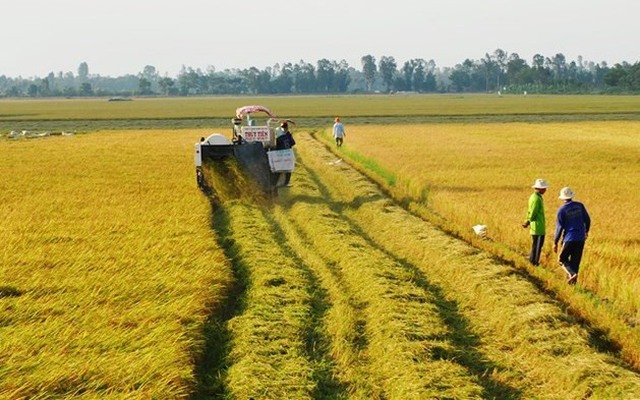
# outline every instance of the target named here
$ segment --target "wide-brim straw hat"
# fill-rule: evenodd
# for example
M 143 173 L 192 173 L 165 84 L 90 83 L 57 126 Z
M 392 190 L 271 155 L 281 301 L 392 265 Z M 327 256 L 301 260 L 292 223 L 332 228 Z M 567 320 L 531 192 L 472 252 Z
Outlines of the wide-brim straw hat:
M 559 197 L 557 197 L 561 200 L 567 200 L 571 199 L 576 195 L 570 187 L 563 187 L 560 191 Z
M 532 188 L 537 189 L 548 189 L 549 187 L 548 183 L 543 179 L 536 179 Z

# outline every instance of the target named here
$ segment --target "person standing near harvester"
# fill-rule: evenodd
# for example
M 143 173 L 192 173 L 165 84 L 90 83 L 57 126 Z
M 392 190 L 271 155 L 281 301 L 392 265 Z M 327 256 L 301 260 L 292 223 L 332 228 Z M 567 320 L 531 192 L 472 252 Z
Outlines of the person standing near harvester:
M 343 143 L 344 138 L 346 135 L 346 133 L 344 125 L 340 122 L 340 118 L 336 117 L 334 121 L 335 122 L 333 126 L 333 135 L 335 139 L 337 147 L 341 147 Z
M 528 203 L 528 208 L 526 221 L 521 225 L 525 228 L 529 227 L 532 240 L 532 245 L 529 260 L 532 265 L 537 266 L 539 265 L 541 253 L 543 248 L 546 229 L 545 213 L 544 209 L 543 196 L 546 191 L 549 187 L 548 183 L 543 179 L 536 179 L 533 186 L 534 192 L 529 198 Z
M 276 150 L 292 149 L 296 143 L 289 129 L 288 121 L 284 121 L 276 131 Z M 284 172 L 284 180 L 283 187 L 290 187 L 291 172 Z
M 562 247 L 559 255 L 558 260 L 567 273 L 568 283 L 574 285 L 577 281 L 578 273 L 586 239 L 587 239 L 591 224 L 590 217 L 585 207 L 582 203 L 573 200 L 575 194 L 570 187 L 565 187 L 560 190 L 559 199 L 565 201 L 559 208 L 557 213 L 556 230 L 554 240 L 553 250 L 556 254 L 558 250 L 558 243 L 562 238 Z

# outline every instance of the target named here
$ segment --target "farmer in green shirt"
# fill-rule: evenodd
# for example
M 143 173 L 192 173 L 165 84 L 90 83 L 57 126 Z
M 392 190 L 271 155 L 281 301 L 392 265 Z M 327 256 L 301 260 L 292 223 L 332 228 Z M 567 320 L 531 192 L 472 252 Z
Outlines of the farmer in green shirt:
M 549 187 L 548 183 L 542 179 L 536 179 L 536 180 L 533 186 L 534 192 L 530 197 L 528 201 L 528 209 L 526 221 L 521 225 L 525 228 L 529 227 L 532 240 L 532 246 L 529 258 L 530 263 L 535 266 L 539 265 L 542 250 L 545 236 L 545 216 L 543 199 L 543 195 Z

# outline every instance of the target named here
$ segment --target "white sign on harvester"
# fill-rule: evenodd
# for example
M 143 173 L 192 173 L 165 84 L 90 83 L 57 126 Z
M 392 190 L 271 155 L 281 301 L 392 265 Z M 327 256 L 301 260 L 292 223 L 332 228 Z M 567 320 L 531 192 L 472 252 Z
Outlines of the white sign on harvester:
M 248 142 L 261 142 L 264 144 L 270 144 L 271 139 L 271 135 L 269 127 L 265 126 L 241 126 L 241 133 L 244 139 Z
M 294 170 L 295 162 L 295 157 L 294 153 L 292 149 L 285 149 L 281 150 L 276 150 L 267 152 L 270 167 L 272 172 L 291 172 Z

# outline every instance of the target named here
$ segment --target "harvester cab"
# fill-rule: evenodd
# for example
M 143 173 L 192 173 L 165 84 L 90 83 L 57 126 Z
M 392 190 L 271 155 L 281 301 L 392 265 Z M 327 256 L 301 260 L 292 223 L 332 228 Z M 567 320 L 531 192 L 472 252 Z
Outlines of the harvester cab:
M 208 186 L 202 170 L 203 160 L 212 160 L 214 169 L 216 164 L 224 163 L 232 156 L 244 173 L 252 178 L 264 192 L 273 193 L 277 191 L 279 177 L 281 172 L 292 172 L 296 163 L 292 149 L 276 150 L 276 140 L 277 128 L 283 122 L 295 123 L 291 120 L 279 119 L 266 107 L 254 105 L 237 108 L 235 116 L 232 120 L 232 135 L 231 140 L 221 133 L 215 133 L 205 138 L 201 138 L 200 142 L 195 144 L 195 161 L 198 186 L 204 191 L 216 189 Z

